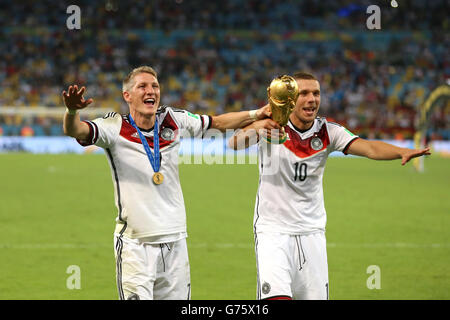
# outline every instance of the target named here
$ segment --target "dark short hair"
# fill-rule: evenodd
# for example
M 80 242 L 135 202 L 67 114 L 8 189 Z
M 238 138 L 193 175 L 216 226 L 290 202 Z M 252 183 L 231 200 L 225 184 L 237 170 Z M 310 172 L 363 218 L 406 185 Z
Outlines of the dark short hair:
M 295 79 L 310 80 L 318 80 L 315 76 L 309 73 L 301 71 L 298 71 L 294 73 L 293 76 Z

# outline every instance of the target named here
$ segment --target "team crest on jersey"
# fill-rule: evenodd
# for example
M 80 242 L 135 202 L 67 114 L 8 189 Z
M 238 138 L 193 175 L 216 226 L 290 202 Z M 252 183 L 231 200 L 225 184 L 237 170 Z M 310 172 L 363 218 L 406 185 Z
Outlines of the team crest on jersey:
M 174 140 L 175 136 L 175 135 L 174 131 L 170 128 L 166 127 L 167 128 L 163 128 L 161 132 L 161 138 L 167 141 L 171 141 Z
M 262 286 L 262 291 L 264 294 L 268 294 L 270 292 L 271 288 L 270 284 L 266 282 L 264 282 Z
M 321 139 L 318 137 L 316 136 L 312 138 L 310 144 L 312 149 L 316 151 L 321 150 L 323 147 L 323 143 Z

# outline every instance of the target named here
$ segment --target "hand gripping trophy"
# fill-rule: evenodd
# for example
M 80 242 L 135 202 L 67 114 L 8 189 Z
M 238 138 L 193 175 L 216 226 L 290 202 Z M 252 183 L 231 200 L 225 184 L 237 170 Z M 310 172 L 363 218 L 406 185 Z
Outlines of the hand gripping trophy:
M 288 139 L 283 127 L 287 125 L 289 117 L 295 106 L 299 93 L 298 85 L 296 81 L 293 77 L 287 75 L 283 75 L 272 80 L 271 84 L 267 89 L 269 102 L 272 114 L 272 119 L 280 125 L 283 134 L 281 138 L 265 138 L 268 142 L 276 144 L 282 144 Z

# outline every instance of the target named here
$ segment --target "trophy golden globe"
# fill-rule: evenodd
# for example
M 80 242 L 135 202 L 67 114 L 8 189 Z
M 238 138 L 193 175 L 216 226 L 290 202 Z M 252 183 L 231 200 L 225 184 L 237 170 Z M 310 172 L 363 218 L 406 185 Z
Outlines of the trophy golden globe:
M 293 77 L 287 75 L 283 75 L 272 80 L 271 84 L 267 89 L 269 102 L 273 120 L 281 126 L 283 135 L 279 138 L 271 138 L 267 137 L 266 139 L 269 143 L 282 144 L 288 139 L 283 127 L 287 125 L 289 117 L 295 106 L 299 93 L 298 85 L 296 81 Z

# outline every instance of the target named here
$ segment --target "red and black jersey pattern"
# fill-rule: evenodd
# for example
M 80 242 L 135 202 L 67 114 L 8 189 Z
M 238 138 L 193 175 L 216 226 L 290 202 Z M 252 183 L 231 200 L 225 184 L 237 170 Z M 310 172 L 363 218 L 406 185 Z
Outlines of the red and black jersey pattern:
M 179 129 L 176 123 L 169 113 L 167 113 L 164 119 L 160 125 L 159 132 L 159 140 L 160 148 L 163 148 L 169 145 L 176 140 L 176 138 L 179 133 L 178 131 Z M 130 141 L 137 143 L 142 144 L 139 136 L 136 130 L 129 122 L 127 116 L 124 116 L 122 120 L 122 125 L 120 135 L 121 136 Z M 165 129 L 170 129 L 174 133 L 171 140 L 167 140 L 163 138 L 161 134 Z M 151 148 L 154 148 L 153 137 L 146 137 L 147 142 Z M 153 129 L 150 130 L 153 131 Z
M 310 137 L 304 140 L 300 136 L 300 134 L 289 126 L 285 126 L 285 130 L 289 137 L 289 139 L 282 145 L 284 146 L 299 157 L 302 158 L 306 158 L 311 156 L 326 149 L 330 142 L 326 125 L 323 125 L 317 133 Z M 318 150 L 313 149 L 310 141 L 316 137 L 318 137 L 322 142 L 322 148 Z

